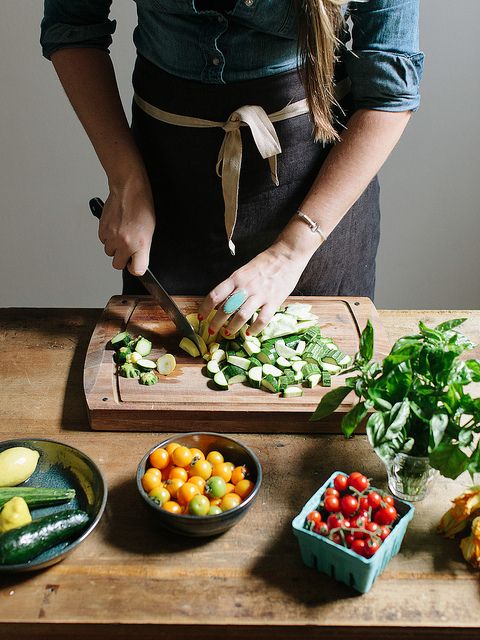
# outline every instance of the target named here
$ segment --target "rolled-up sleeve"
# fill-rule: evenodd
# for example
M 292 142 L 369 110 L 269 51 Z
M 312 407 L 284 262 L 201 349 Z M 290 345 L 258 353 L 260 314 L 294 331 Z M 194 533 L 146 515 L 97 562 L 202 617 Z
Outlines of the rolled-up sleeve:
M 107 51 L 112 42 L 112 36 L 116 27 L 116 22 L 109 19 L 111 0 L 44 0 L 44 15 L 41 25 L 40 41 L 43 54 L 48 60 L 53 52 L 63 48 L 99 48 Z
M 416 111 L 420 103 L 420 83 L 423 71 L 424 54 L 419 50 L 419 0 L 368 0 L 360 2 L 350 2 L 349 12 L 353 25 L 351 50 L 345 51 L 345 63 L 352 85 L 352 92 L 356 108 L 363 108 L 388 111 Z

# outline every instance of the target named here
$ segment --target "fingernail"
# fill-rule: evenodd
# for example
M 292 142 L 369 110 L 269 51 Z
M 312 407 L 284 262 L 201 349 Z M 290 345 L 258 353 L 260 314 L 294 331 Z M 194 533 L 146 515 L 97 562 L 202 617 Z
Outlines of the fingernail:
M 200 314 L 197 315 L 199 321 L 202 321 L 203 320 L 203 316 Z
M 245 334 L 248 336 L 250 336 L 251 335 L 249 330 L 246 330 Z
M 226 328 L 224 331 L 225 336 L 226 335 L 230 335 L 230 333 Z
M 211 328 L 209 326 L 208 331 L 209 335 L 214 335 L 215 333 L 215 331 Z

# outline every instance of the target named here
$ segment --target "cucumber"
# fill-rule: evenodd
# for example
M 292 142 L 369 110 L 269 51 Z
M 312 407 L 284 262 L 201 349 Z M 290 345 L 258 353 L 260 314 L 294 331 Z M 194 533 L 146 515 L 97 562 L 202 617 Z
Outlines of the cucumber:
M 269 374 L 264 378 L 263 378 L 261 382 L 261 386 L 273 393 L 277 393 L 278 391 L 278 383 L 277 379 L 273 376 Z
M 262 366 L 262 362 L 257 358 L 255 356 L 251 356 L 253 357 L 250 357 L 251 367 L 255 367 Z
M 297 344 L 295 348 L 295 351 L 297 355 L 301 356 L 303 353 L 306 347 L 306 342 L 302 340 L 300 340 Z
M 207 364 L 207 368 L 206 366 L 208 376 L 212 378 L 214 378 L 216 374 L 220 372 L 220 367 L 218 362 L 214 360 L 210 360 Z
M 222 371 L 227 381 L 228 385 L 240 383 L 246 381 L 247 377 L 245 370 L 235 365 L 229 364 Z
M 352 359 L 350 355 L 343 355 L 343 357 L 338 361 L 338 365 L 344 368 L 349 366 L 351 364 L 352 360 Z
M 236 352 L 240 350 L 241 349 L 241 345 L 235 340 L 233 340 L 230 345 L 230 349 L 235 351 Z
M 274 354 L 274 351 L 270 349 L 266 349 L 262 348 L 260 352 L 257 355 L 259 361 L 263 364 L 274 364 L 276 360 L 276 358 Z
M 296 351 L 292 348 L 284 344 L 283 342 L 277 341 L 275 344 L 275 349 L 278 355 L 287 359 L 298 355 Z
M 214 381 L 218 388 L 222 390 L 228 390 L 229 386 L 227 380 L 223 371 L 220 371 L 214 375 Z
M 303 375 L 305 379 L 307 379 L 312 375 L 314 375 L 319 374 L 319 378 L 321 373 L 320 367 L 316 364 L 308 363 L 304 365 L 304 366 L 301 370 Z
M 255 388 L 260 388 L 263 375 L 263 371 L 261 366 L 256 366 L 258 367 L 253 367 L 249 369 L 248 374 L 248 379 L 251 386 Z
M 235 355 L 236 356 L 228 356 L 227 358 L 227 362 L 246 371 L 250 368 L 251 364 L 250 360 L 246 358 Z
M 248 358 L 246 357 L 250 355 L 251 354 L 247 354 L 247 353 L 244 349 L 240 348 L 242 349 L 236 351 L 235 353 L 235 357 L 236 356 L 244 358 Z
M 221 348 L 219 343 L 218 342 L 214 342 L 210 344 L 209 345 L 209 352 L 211 355 L 215 352 Z
M 320 326 L 316 325 L 304 331 L 302 337 L 307 343 L 321 336 L 321 331 Z
M 22 497 L 30 508 L 34 508 L 54 505 L 63 502 L 68 502 L 75 497 L 75 489 L 23 487 L 0 487 L 0 510 L 12 497 Z
M 273 378 L 278 378 L 283 374 L 282 370 L 270 364 L 264 364 L 262 368 L 264 373 L 266 377 L 267 376 L 269 375 L 275 377 Z
M 135 347 L 135 351 L 141 355 L 143 357 L 145 357 L 150 354 L 150 353 L 152 349 L 152 342 L 140 336 L 136 343 Z
M 326 371 L 332 375 L 339 373 L 342 369 L 343 368 L 338 365 L 336 365 L 329 363 L 321 361 L 319 364 L 322 371 Z
M 115 335 L 110 341 L 113 348 L 116 350 L 129 345 L 131 341 L 131 337 L 126 330 Z
M 304 378 L 302 371 L 299 371 L 294 374 L 294 381 L 297 382 L 302 382 Z
M 288 387 L 282 391 L 281 397 L 287 398 L 298 397 L 303 396 L 303 390 L 298 387 L 290 386 Z
M 220 362 L 226 359 L 226 353 L 223 349 L 219 348 L 212 353 L 211 358 L 212 361 Z
M 85 528 L 89 522 L 90 518 L 86 512 L 81 510 L 68 510 L 46 516 L 27 525 L 8 531 L 0 536 L 0 564 L 8 565 L 28 562 L 46 550 L 68 539 Z
M 257 344 L 249 340 L 248 340 L 243 343 L 243 348 L 248 355 L 251 356 L 255 354 L 257 354 L 261 351 L 261 347 Z
M 330 387 L 331 385 L 331 374 L 326 371 L 322 371 L 322 378 L 321 382 L 322 386 L 326 387 Z
M 277 367 L 283 370 L 291 367 L 291 362 L 282 356 L 280 356 L 277 360 L 275 364 Z
M 291 365 L 292 368 L 295 373 L 296 373 L 303 370 L 303 367 L 306 366 L 307 363 L 305 361 L 301 360 L 297 361 L 294 361 Z
M 309 375 L 306 379 L 306 386 L 310 388 L 312 388 L 318 385 L 322 377 L 321 373 L 316 373 Z
M 145 371 L 150 371 L 154 369 L 156 369 L 156 363 L 151 360 L 145 358 L 139 359 L 136 364 L 136 365 L 140 370 Z

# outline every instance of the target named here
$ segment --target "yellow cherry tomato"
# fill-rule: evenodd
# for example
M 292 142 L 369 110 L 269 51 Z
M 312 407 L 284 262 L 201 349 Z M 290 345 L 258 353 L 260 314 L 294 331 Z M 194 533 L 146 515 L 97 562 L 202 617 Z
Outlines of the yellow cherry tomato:
M 242 498 L 238 494 L 234 493 L 228 493 L 223 497 L 219 507 L 223 510 L 221 511 L 226 511 L 234 508 L 238 506 L 242 502 Z
M 177 496 L 178 490 L 183 486 L 184 482 L 184 481 L 179 478 L 175 478 L 170 480 L 167 480 L 164 484 L 164 486 L 170 494 L 171 498 L 176 498 Z
M 201 459 L 196 462 L 190 467 L 190 471 L 191 476 L 199 476 L 205 480 L 207 480 L 212 474 L 212 465 L 206 459 Z
M 188 483 L 189 482 L 196 485 L 199 489 L 200 493 L 203 494 L 204 492 L 206 480 L 199 476 L 193 476 L 188 479 Z
M 168 453 L 169 453 L 170 457 L 175 449 L 176 448 L 180 446 L 178 443 L 172 442 L 173 443 L 169 443 L 165 448 Z
M 193 456 L 189 448 L 184 446 L 179 446 L 172 451 L 171 457 L 172 461 L 175 466 L 183 467 L 187 467 L 191 463 Z
M 227 483 L 230 482 L 232 476 L 232 472 L 228 464 L 224 463 L 220 463 L 215 465 L 214 464 L 212 471 L 212 475 L 222 477 Z
M 233 483 L 229 482 L 230 483 L 226 483 L 226 494 L 229 493 L 234 493 L 235 491 L 235 486 Z
M 210 504 L 212 507 L 216 507 L 220 506 L 222 499 L 223 498 L 214 498 L 210 499 Z
M 160 470 L 151 466 L 145 473 L 142 478 L 141 482 L 144 489 L 147 493 L 156 487 L 160 486 L 162 482 L 162 474 Z
M 151 490 L 148 495 L 153 500 L 162 506 L 167 502 L 170 501 L 171 497 L 169 491 L 163 486 L 158 486 Z
M 228 466 L 232 472 L 233 472 L 233 471 L 235 467 L 235 466 L 232 462 L 226 461 L 225 460 L 225 464 L 228 465 Z
M 255 485 L 251 480 L 245 479 L 238 482 L 235 486 L 235 493 L 239 495 L 244 500 L 253 490 Z
M 213 466 L 220 464 L 224 462 L 224 458 L 222 454 L 220 452 L 216 451 L 210 451 L 206 457 L 206 458 L 212 465 Z
M 157 468 L 161 470 L 165 469 L 169 464 L 170 460 L 170 456 L 167 450 L 163 448 L 157 448 L 150 454 L 149 459 L 151 466 Z
M 182 485 L 179 489 L 177 495 L 177 500 L 181 506 L 187 505 L 194 496 L 200 494 L 198 487 L 194 484 L 187 482 Z
M 182 512 L 182 508 L 177 502 L 173 501 L 168 501 L 163 505 L 163 509 L 172 513 L 179 514 Z
M 188 480 L 188 474 L 186 470 L 182 467 L 173 467 L 170 472 L 168 478 L 169 479 L 179 478 L 185 482 Z
M 236 466 L 232 473 L 231 482 L 235 485 L 242 480 L 244 480 L 248 475 L 248 471 L 245 465 L 241 466 Z
M 192 460 L 205 459 L 205 455 L 204 454 L 200 449 L 196 448 L 190 448 L 190 452 L 191 452 L 193 457 Z

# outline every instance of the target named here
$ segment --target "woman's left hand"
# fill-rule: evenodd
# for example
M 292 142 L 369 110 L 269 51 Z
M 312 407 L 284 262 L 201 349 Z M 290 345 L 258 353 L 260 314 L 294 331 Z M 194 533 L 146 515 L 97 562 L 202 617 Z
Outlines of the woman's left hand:
M 227 333 L 234 334 L 251 318 L 255 311 L 259 310 L 259 315 L 249 330 L 249 335 L 256 335 L 266 326 L 280 306 L 295 288 L 308 261 L 308 256 L 293 256 L 291 252 L 278 243 L 267 249 L 236 271 L 227 279 L 221 283 L 206 296 L 199 308 L 199 319 L 205 319 L 214 308 L 218 309 L 210 324 L 209 333 L 213 335 L 229 320 Z M 223 307 L 225 300 L 235 292 L 242 290 L 246 292 L 247 298 L 238 311 L 229 314 L 224 312 Z

